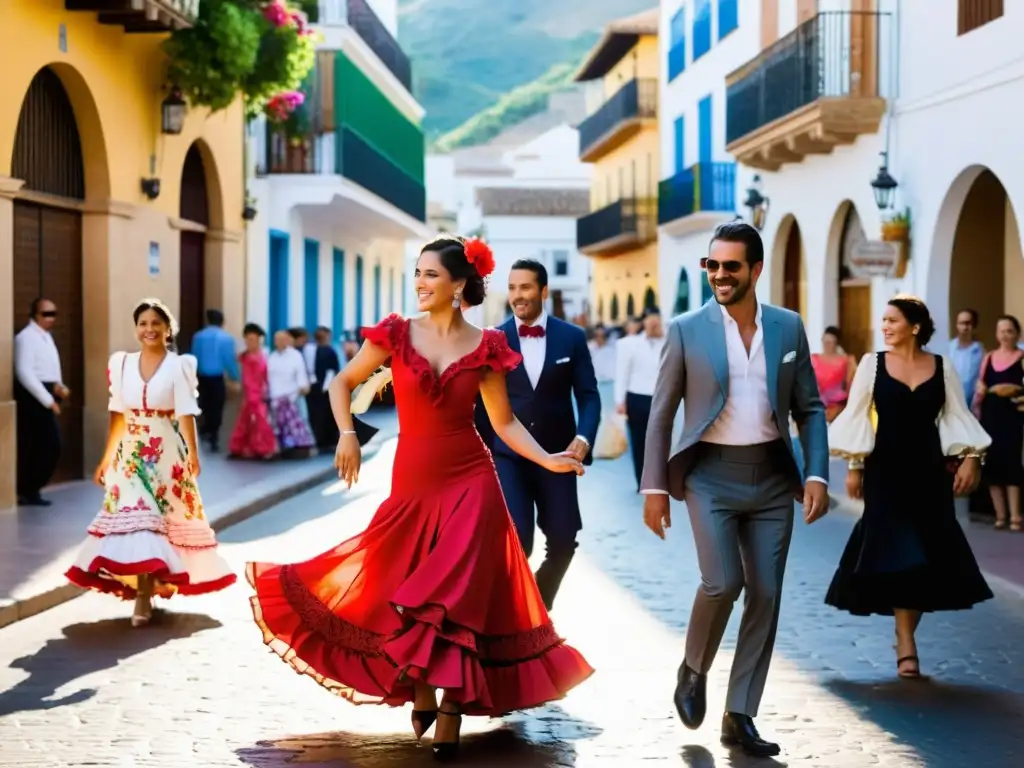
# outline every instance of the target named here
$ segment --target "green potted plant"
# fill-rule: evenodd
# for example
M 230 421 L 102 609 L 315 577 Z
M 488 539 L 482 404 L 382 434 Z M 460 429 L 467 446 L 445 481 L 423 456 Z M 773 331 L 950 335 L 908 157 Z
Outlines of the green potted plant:
M 882 223 L 882 227 L 881 236 L 883 241 L 894 242 L 905 242 L 909 240 L 910 224 L 910 210 L 906 208 L 903 212 L 897 213 Z

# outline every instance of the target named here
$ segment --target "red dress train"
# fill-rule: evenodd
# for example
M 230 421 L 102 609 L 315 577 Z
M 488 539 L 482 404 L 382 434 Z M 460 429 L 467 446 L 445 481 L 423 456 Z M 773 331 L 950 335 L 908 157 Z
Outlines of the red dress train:
M 354 702 L 399 705 L 412 701 L 415 679 L 444 690 L 470 715 L 499 715 L 558 699 L 594 672 L 582 655 L 559 638 L 546 611 L 506 507 L 490 455 L 474 427 L 473 411 L 483 369 L 510 371 L 521 362 L 501 331 L 485 330 L 480 346 L 438 376 L 409 342 L 409 322 L 393 314 L 375 327 L 365 329 L 365 338 L 390 351 L 400 429 L 390 497 L 384 501 L 365 531 L 307 562 L 288 565 L 249 563 L 245 572 L 256 593 L 250 602 L 266 643 L 297 671 L 311 676 L 325 688 Z

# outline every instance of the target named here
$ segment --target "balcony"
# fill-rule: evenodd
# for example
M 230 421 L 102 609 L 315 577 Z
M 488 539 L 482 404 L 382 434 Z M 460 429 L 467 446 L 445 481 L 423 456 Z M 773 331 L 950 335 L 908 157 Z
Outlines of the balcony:
M 338 155 L 338 170 L 343 176 L 365 188 L 420 222 L 426 222 L 426 194 L 424 185 L 406 173 L 357 134 L 345 127 L 340 127 L 337 134 L 340 147 Z
M 593 162 L 613 150 L 638 133 L 646 123 L 655 124 L 657 118 L 658 84 L 657 79 L 633 79 L 623 86 L 593 114 L 586 118 L 579 126 L 579 156 L 583 162 Z
M 127 33 L 169 32 L 192 26 L 198 13 L 200 0 L 65 0 L 65 10 L 96 13 L 98 22 L 102 24 L 122 26 Z
M 410 60 L 370 6 L 366 0 L 345 0 L 344 12 L 348 24 L 377 56 L 387 69 L 391 71 L 408 92 L 412 93 L 412 72 Z M 329 23 L 340 15 L 335 7 L 339 5 L 339 0 L 333 0 L 321 4 L 320 16 L 322 23 Z
M 829 154 L 837 145 L 852 144 L 860 135 L 876 133 L 887 106 L 881 83 L 887 82 L 887 73 L 882 73 L 882 51 L 888 51 L 889 14 L 869 12 L 822 12 L 807 21 L 727 77 L 727 151 L 747 166 L 773 171 L 788 163 L 799 163 L 808 155 Z
M 680 235 L 699 230 L 707 229 L 734 218 L 736 214 L 736 165 L 731 162 L 709 162 L 696 164 L 660 182 L 658 197 L 658 222 L 669 234 Z
M 639 198 L 631 197 L 620 199 L 577 220 L 577 246 L 580 251 L 590 256 L 610 256 L 637 249 L 657 239 L 657 201 L 652 198 Z

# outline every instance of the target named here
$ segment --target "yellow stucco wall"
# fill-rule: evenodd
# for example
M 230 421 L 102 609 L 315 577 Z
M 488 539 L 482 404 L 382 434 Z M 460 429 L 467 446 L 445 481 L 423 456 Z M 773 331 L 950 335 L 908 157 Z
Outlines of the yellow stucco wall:
M 660 142 L 657 120 L 650 120 L 643 124 L 640 131 L 624 143 L 595 161 L 591 194 L 592 211 L 625 197 L 656 199 L 660 165 Z M 591 306 L 596 318 L 604 322 L 612 322 L 610 312 L 612 295 L 618 295 L 619 322 L 625 321 L 628 295 L 633 295 L 636 312 L 642 311 L 644 293 L 648 287 L 658 291 L 658 250 L 655 242 L 639 249 L 618 255 L 593 257 L 593 272 Z M 657 36 L 643 36 L 635 47 L 604 76 L 605 98 L 612 96 L 627 81 L 634 78 L 658 79 L 660 67 Z
M 86 182 L 86 203 L 69 205 L 82 211 L 83 284 L 85 369 L 84 416 L 86 465 L 98 458 L 106 425 L 106 362 L 111 351 L 134 345 L 131 309 L 142 296 L 160 296 L 175 312 L 179 304 L 179 242 L 182 223 L 178 218 L 181 174 L 187 150 L 198 140 L 207 178 L 210 218 L 206 241 L 206 305 L 224 309 L 229 330 L 238 332 L 244 322 L 243 117 L 240 104 L 215 115 L 192 109 L 181 136 L 162 136 L 160 129 L 165 60 L 160 48 L 164 34 L 126 34 L 121 26 L 99 24 L 95 13 L 66 11 L 63 0 L 7 0 L 0 35 L 0 70 L 4 71 L 0 112 L 0 308 L 0 433 L 0 509 L 13 503 L 14 429 L 12 394 L 12 338 L 18 328 L 12 327 L 12 201 L 24 196 L 19 179 L 10 179 L 13 148 L 23 98 L 36 72 L 49 65 L 61 78 L 73 106 L 81 140 Z M 153 175 L 161 180 L 161 193 L 153 202 L 141 193 L 140 180 Z M 148 275 L 149 242 L 160 244 L 160 275 Z

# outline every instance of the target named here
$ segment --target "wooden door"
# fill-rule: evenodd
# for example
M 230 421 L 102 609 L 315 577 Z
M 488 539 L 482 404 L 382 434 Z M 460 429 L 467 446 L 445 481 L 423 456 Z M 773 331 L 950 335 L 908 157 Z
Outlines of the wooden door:
M 565 320 L 565 315 L 564 296 L 563 291 L 559 289 L 551 290 L 551 302 L 552 308 L 551 312 L 552 316 Z
M 802 257 L 802 248 L 800 232 L 797 223 L 793 221 L 787 238 L 784 261 L 783 296 L 783 306 L 802 315 L 800 284 L 802 267 L 801 261 Z
M 840 283 L 839 308 L 839 325 L 842 336 L 842 345 L 845 351 L 859 360 L 861 356 L 871 351 L 873 347 L 872 330 L 871 285 L 866 281 L 847 280 Z
M 83 424 L 82 419 L 84 384 L 81 217 L 78 212 L 19 202 L 14 203 L 14 304 L 13 309 L 15 330 L 19 331 L 27 323 L 30 304 L 36 297 L 46 297 L 57 305 L 58 318 L 51 332 L 59 352 L 64 383 L 72 392 L 63 406 L 59 422 L 62 441 L 61 458 L 52 480 L 59 483 L 83 477 Z
M 180 266 L 179 333 L 177 340 L 177 346 L 180 352 L 184 353 L 189 351 L 193 335 L 204 326 L 205 300 L 205 233 L 183 229 L 181 233 L 180 252 Z

